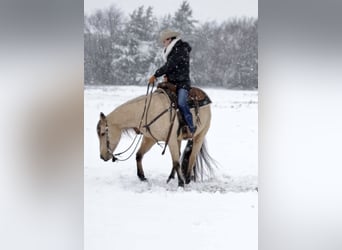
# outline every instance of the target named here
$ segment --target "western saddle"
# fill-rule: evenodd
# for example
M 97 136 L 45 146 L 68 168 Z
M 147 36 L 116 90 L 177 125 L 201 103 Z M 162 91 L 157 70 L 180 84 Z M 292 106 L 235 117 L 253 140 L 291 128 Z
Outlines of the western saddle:
M 195 87 L 191 87 L 190 91 L 189 92 L 187 102 L 189 106 L 190 109 L 193 108 L 195 109 L 196 123 L 200 123 L 199 114 L 199 107 L 210 104 L 211 102 L 210 98 L 208 96 L 204 91 L 199 88 Z M 177 100 L 176 85 L 168 82 L 162 82 L 157 85 L 157 90 L 160 89 L 164 90 L 164 91 L 169 97 L 171 101 L 173 107 L 177 110 L 178 110 Z M 182 130 L 182 133 L 183 139 L 189 139 L 187 135 L 190 133 L 189 129 L 180 112 L 176 112 L 179 120 L 178 136 Z

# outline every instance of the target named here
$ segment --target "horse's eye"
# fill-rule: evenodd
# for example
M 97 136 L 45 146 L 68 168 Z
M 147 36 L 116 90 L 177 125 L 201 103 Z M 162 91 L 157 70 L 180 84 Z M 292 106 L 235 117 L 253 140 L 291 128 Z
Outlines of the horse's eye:
M 101 132 L 101 136 L 105 136 L 105 135 L 104 131 L 102 134 Z

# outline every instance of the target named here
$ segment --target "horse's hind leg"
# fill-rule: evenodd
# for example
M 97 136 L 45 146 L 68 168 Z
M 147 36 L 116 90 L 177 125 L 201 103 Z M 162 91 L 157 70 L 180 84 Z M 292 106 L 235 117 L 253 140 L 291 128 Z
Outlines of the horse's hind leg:
M 174 161 L 173 163 L 173 167 L 177 173 L 178 179 L 178 186 L 184 187 L 185 183 L 184 177 L 180 167 L 179 161 Z
M 202 132 L 202 133 L 195 137 L 193 141 L 192 149 L 188 162 L 187 170 L 185 173 L 185 178 L 186 184 L 190 183 L 191 179 L 191 175 L 194 169 L 195 162 L 197 154 L 198 154 L 201 149 L 204 139 L 205 133 L 207 132 Z M 194 174 L 196 174 L 195 171 Z
M 141 181 L 145 181 L 147 180 L 145 177 L 142 164 L 142 160 L 144 155 L 155 143 L 156 142 L 152 139 L 144 136 L 140 147 L 136 155 L 137 169 L 137 174 L 139 178 Z
M 189 140 L 187 143 L 185 148 L 183 152 L 181 164 L 181 168 L 184 176 L 185 175 L 186 175 L 188 167 L 189 162 L 189 158 L 191 154 L 192 150 L 193 142 L 192 140 Z

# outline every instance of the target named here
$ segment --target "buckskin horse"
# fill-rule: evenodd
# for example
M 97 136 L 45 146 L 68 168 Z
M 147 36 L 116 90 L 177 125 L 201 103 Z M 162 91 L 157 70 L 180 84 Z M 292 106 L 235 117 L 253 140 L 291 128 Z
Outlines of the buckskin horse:
M 143 169 L 142 162 L 144 154 L 148 152 L 152 146 L 161 141 L 166 143 L 163 154 L 167 145 L 171 154 L 172 162 L 172 169 L 167 182 L 174 178 L 176 171 L 179 186 L 184 186 L 184 183 L 188 184 L 197 175 L 201 172 L 203 178 L 203 172 L 211 173 L 213 169 L 211 165 L 213 159 L 209 155 L 206 149 L 205 137 L 210 126 L 211 116 L 210 100 L 204 92 L 196 88 L 203 97 L 205 101 L 195 107 L 190 106 L 197 127 L 192 140 L 189 140 L 181 158 L 180 152 L 182 139 L 181 119 L 176 119 L 178 111 L 176 109 L 175 104 L 168 95 L 166 89 L 159 88 L 154 92 L 147 90 L 147 94 L 133 99 L 119 106 L 106 116 L 101 112 L 99 121 L 97 125 L 97 132 L 100 144 L 100 158 L 106 161 L 111 159 L 114 161 L 118 159 L 113 154 L 120 140 L 122 133 L 128 130 L 132 129 L 138 134 L 142 134 L 142 141 L 139 149 L 136 154 L 137 174 L 141 181 L 146 181 Z M 198 96 L 193 95 L 196 100 Z M 195 164 L 197 170 L 195 172 Z M 190 104 L 191 100 L 188 99 Z

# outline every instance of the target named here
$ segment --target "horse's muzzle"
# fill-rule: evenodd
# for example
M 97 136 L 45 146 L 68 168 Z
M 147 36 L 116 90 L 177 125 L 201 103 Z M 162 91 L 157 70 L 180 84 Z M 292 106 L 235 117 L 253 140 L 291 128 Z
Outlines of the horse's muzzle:
M 106 158 L 108 159 L 104 158 L 101 154 L 100 157 L 100 158 L 105 161 L 107 161 L 111 158 Z

